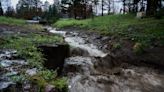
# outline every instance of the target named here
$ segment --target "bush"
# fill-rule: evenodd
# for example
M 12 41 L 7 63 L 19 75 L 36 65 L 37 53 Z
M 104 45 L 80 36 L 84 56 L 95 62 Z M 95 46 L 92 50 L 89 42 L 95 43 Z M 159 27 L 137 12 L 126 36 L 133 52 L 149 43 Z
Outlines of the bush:
M 155 16 L 156 19 L 161 19 L 164 15 L 164 8 L 163 8 L 158 11 L 157 12 Z

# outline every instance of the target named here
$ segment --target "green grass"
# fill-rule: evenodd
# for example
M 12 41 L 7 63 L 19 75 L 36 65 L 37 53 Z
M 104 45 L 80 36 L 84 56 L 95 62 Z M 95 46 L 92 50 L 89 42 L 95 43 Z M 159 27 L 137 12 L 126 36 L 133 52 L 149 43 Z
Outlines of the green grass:
M 9 17 L 0 16 L 0 24 L 2 24 L 14 26 L 18 26 L 23 27 L 30 30 L 30 29 L 35 30 L 39 30 L 43 31 L 43 27 L 41 25 L 37 24 L 28 24 L 27 25 L 26 20 L 13 18 Z
M 6 40 L 4 42 L 0 44 L 0 49 L 13 49 L 17 51 L 18 56 L 24 59 L 28 62 L 28 66 L 29 68 L 33 68 L 34 67 L 38 69 L 38 73 L 35 75 L 30 77 L 25 75 L 22 71 L 22 74 L 16 76 L 12 76 L 11 79 L 16 82 L 18 83 L 22 83 L 26 80 L 28 79 L 29 80 L 32 82 L 36 83 L 39 88 L 38 92 L 44 92 L 45 87 L 49 84 L 54 85 L 54 87 L 62 92 L 67 92 L 64 90 L 67 90 L 67 80 L 64 78 L 58 78 L 57 74 L 56 72 L 52 70 L 53 71 L 44 68 L 43 64 L 45 59 L 44 60 L 43 55 L 37 47 L 42 44 L 54 44 L 61 43 L 61 45 L 64 41 L 62 37 L 55 35 L 49 35 L 43 34 L 45 35 L 35 34 L 29 34 L 25 36 L 18 35 L 14 35 L 2 38 Z
M 107 35 L 113 35 L 129 39 L 133 41 L 138 42 L 146 43 L 150 44 L 156 41 L 160 41 L 158 42 L 163 45 L 164 43 L 164 18 L 162 19 L 147 18 L 143 19 L 138 19 L 134 17 L 136 16 L 129 14 L 125 15 L 110 15 L 101 17 L 95 17 L 94 19 L 78 20 L 70 19 L 64 20 L 60 20 L 54 24 L 55 27 L 62 28 L 69 27 L 71 26 L 81 28 L 85 28 L 91 31 L 99 32 L 100 34 Z
M 15 33 L 14 35 L 5 35 L 1 37 L 0 38 L 0 49 L 12 49 L 17 51 L 18 56 L 24 59 L 28 62 L 28 68 L 36 68 L 38 69 L 38 73 L 35 75 L 30 77 L 23 72 L 15 76 L 12 76 L 11 79 L 15 82 L 19 83 L 23 83 L 26 80 L 30 80 L 30 82 L 35 82 L 39 88 L 38 92 L 44 92 L 46 85 L 51 84 L 49 85 L 54 85 L 55 89 L 57 89 L 63 92 L 66 90 L 67 90 L 67 80 L 64 78 L 58 78 L 57 74 L 56 72 L 52 70 L 53 71 L 44 68 L 43 64 L 45 59 L 44 60 L 43 55 L 40 50 L 40 49 L 37 48 L 39 45 L 50 44 L 64 43 L 63 37 L 56 35 L 49 35 L 43 32 L 43 34 L 39 32 L 37 32 L 38 31 L 42 31 L 42 29 L 43 29 L 41 25 L 27 25 L 25 22 L 25 20 L 21 20 L 12 18 L 0 17 L 0 24 L 10 25 L 14 26 L 23 27 L 20 29 L 24 30 L 24 29 L 28 30 L 29 29 L 29 31 L 29 32 L 25 34 L 19 34 Z M 36 31 L 30 31 L 31 30 L 38 30 L 35 32 Z M 0 68 L 1 70 L 1 65 Z M 32 33 L 33 32 L 35 33 Z
M 30 64 L 32 67 L 36 67 L 41 68 L 42 66 L 43 60 L 44 60 L 41 53 L 37 48 L 38 45 L 45 44 L 50 44 L 61 43 L 63 42 L 63 38 L 62 37 L 51 35 L 53 36 L 45 35 L 31 34 L 27 36 L 22 36 L 22 37 L 18 35 L 6 37 L 5 40 L 7 41 L 3 43 L 0 47 L 4 49 L 12 49 L 17 50 L 18 55 L 23 58 L 27 60 Z
M 66 87 L 68 87 L 67 82 L 67 78 L 63 77 L 57 77 L 57 73 L 55 71 L 44 69 L 46 70 L 40 71 L 39 70 L 38 74 L 31 77 L 29 77 L 29 81 L 30 80 L 35 83 L 39 85 L 40 89 L 41 90 L 37 92 L 44 92 L 44 90 L 47 84 L 52 85 L 54 86 L 56 90 L 59 90 L 59 92 L 67 92 L 68 88 Z
M 52 25 L 59 28 L 70 27 L 81 27 L 82 28 L 86 26 L 87 24 L 88 26 L 88 22 L 91 20 L 87 19 L 89 20 L 82 20 L 68 19 L 61 19 L 54 24 Z
M 0 24 L 14 25 L 21 26 L 26 24 L 26 21 L 21 19 L 17 19 L 9 17 L 5 17 L 1 16 L 0 19 Z

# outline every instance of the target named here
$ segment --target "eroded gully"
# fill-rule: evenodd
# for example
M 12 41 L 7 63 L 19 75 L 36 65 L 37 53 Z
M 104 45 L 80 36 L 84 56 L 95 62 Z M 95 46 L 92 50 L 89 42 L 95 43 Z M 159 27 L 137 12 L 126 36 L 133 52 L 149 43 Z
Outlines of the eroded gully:
M 68 82 L 69 86 L 69 92 L 163 92 L 164 88 L 164 73 L 161 71 L 146 67 L 139 67 L 128 64 L 122 64 L 116 67 L 112 67 L 112 59 L 108 53 L 104 53 L 103 51 L 99 50 L 97 46 L 96 46 L 91 43 L 87 42 L 85 38 L 80 37 L 79 33 L 78 32 L 68 31 L 58 31 L 57 32 L 55 28 L 47 27 L 46 27 L 49 32 L 56 34 L 62 35 L 65 39 L 66 42 L 70 45 L 71 49 L 71 57 L 70 57 L 65 60 L 64 71 L 69 80 Z

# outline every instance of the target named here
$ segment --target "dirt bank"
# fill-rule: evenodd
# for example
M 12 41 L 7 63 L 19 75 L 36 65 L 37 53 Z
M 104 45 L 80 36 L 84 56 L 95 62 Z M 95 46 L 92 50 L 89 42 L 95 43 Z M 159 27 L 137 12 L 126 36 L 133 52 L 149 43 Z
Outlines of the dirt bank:
M 114 60 L 120 63 L 124 62 L 139 66 L 149 66 L 155 68 L 163 69 L 164 65 L 164 46 L 160 44 L 156 41 L 152 42 L 154 43 L 148 46 L 142 46 L 142 44 L 138 42 L 133 41 L 129 39 L 126 39 L 120 36 L 111 36 L 113 35 L 108 36 L 102 35 L 96 32 L 92 32 L 84 30 L 85 29 L 72 28 L 68 28 L 64 29 L 59 29 L 59 31 L 62 30 L 62 31 L 64 30 L 68 32 L 69 35 L 69 32 L 77 32 L 79 37 L 86 39 L 86 42 L 91 43 L 99 47 L 97 48 L 107 53 L 114 58 Z
M 159 63 L 163 61 L 163 53 L 162 46 L 156 46 L 149 48 L 143 48 L 141 43 L 139 43 L 126 39 L 119 38 L 116 36 L 106 36 L 93 32 L 87 32 L 83 30 L 77 31 L 77 29 L 69 29 L 58 31 L 54 30 L 56 29 L 51 29 L 50 32 L 57 34 L 63 35 L 65 39 L 66 42 L 73 48 L 71 52 L 74 52 L 72 56 L 66 59 L 65 62 L 64 71 L 67 76 L 69 80 L 69 92 L 155 92 L 162 92 L 164 88 L 163 86 L 164 80 L 164 73 L 162 69 L 161 71 L 163 65 Z M 150 54 L 157 57 L 158 58 L 153 58 Z M 157 49 L 157 48 L 162 51 L 155 50 Z M 153 50 L 158 52 L 153 52 Z

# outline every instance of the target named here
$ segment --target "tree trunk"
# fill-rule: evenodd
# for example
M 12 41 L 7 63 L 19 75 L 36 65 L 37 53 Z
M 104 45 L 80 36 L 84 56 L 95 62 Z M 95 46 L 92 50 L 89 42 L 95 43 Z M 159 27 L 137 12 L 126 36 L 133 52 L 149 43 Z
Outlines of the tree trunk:
M 108 0 L 108 16 L 110 14 L 111 8 L 110 6 L 111 4 L 110 0 Z
M 103 15 L 104 10 L 103 8 L 104 6 L 104 0 L 102 0 L 102 17 L 104 14 Z
M 162 0 L 159 0 L 158 3 L 159 8 L 161 9 L 162 7 Z
M 74 1 L 73 8 L 74 19 L 76 19 L 77 15 L 76 14 L 76 6 Z
M 3 9 L 1 4 L 1 0 L 0 2 L 0 16 L 3 16 Z
M 123 0 L 123 14 L 125 14 L 125 0 Z
M 147 16 L 154 16 L 156 14 L 158 3 L 159 0 L 147 0 L 147 11 L 146 12 Z
M 83 12 L 84 14 L 83 18 L 86 19 L 87 17 L 87 1 L 85 0 L 84 3 L 85 1 L 84 10 Z
M 94 18 L 93 7 L 91 4 L 91 13 L 92 21 Z

